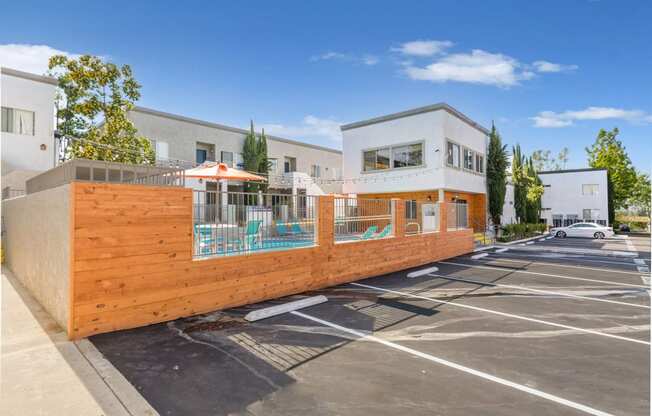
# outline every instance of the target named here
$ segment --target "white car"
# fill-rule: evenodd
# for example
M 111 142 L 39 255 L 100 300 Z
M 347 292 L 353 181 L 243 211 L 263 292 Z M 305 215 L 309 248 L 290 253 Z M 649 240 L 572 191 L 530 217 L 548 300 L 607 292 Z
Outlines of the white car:
M 551 235 L 559 238 L 572 237 L 580 237 L 600 239 L 607 237 L 612 237 L 614 234 L 612 227 L 603 226 L 599 224 L 582 222 L 580 223 L 576 223 L 566 227 L 558 227 L 550 229 Z

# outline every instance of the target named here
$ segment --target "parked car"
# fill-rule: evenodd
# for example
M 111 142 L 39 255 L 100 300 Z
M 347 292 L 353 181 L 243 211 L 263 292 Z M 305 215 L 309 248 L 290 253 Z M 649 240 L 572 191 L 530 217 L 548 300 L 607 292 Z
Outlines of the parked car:
M 612 237 L 614 234 L 612 227 L 608 227 L 593 223 L 583 223 L 576 223 L 566 227 L 557 227 L 551 229 L 551 234 L 558 238 L 573 237 L 581 237 L 601 239 L 608 237 Z
M 624 232 L 630 232 L 630 228 L 628 224 L 627 224 L 624 223 L 619 225 L 619 231 Z

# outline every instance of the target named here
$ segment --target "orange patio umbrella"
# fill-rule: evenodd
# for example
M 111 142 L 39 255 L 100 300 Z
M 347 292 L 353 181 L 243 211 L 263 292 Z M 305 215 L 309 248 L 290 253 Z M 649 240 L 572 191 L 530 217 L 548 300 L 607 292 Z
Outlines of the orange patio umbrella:
M 229 167 L 223 163 L 211 162 L 213 163 L 206 163 L 194 168 L 189 169 L 185 171 L 185 177 L 199 178 L 211 180 L 222 180 L 245 181 L 266 181 L 266 178 L 241 170 Z

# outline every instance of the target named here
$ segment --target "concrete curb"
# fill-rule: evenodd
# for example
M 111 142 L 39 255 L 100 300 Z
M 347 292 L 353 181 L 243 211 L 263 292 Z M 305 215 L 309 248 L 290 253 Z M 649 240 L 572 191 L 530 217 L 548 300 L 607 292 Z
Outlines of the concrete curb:
M 539 245 L 540 246 L 530 247 L 520 246 L 516 247 L 510 246 L 512 250 L 530 251 L 573 254 L 579 254 L 603 256 L 611 257 L 632 258 L 636 257 L 636 253 L 622 251 L 591 249 L 580 249 L 560 247 L 543 246 Z
M 503 246 L 510 246 L 522 243 L 536 240 L 550 235 L 549 233 L 545 233 L 539 235 L 519 240 L 517 240 L 505 243 L 499 243 L 496 245 Z
M 87 338 L 74 342 L 80 352 L 87 360 L 115 396 L 121 403 L 130 415 L 137 416 L 159 416 L 159 414 L 140 394 L 127 380 L 100 352 Z

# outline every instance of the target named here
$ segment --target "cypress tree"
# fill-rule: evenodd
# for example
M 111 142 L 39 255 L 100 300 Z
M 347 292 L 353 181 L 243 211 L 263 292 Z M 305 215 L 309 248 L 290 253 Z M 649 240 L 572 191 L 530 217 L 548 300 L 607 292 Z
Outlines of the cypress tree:
M 260 163 L 259 152 L 259 147 L 255 133 L 253 121 L 251 121 L 250 130 L 245 137 L 243 148 L 243 154 L 244 170 L 250 172 L 258 172 Z M 245 192 L 257 192 L 258 188 L 257 184 L 245 182 L 244 186 Z
M 492 129 L 490 135 L 487 158 L 487 166 L 486 170 L 487 179 L 488 208 L 491 220 L 495 227 L 499 227 L 504 204 L 506 189 L 506 170 L 509 164 L 506 146 L 502 144 L 501 138 L 492 122 Z
M 260 162 L 256 171 L 262 174 L 262 176 L 268 177 L 269 163 L 267 153 L 267 141 L 265 133 L 263 129 L 258 142 L 257 151 Z M 268 188 L 268 182 L 266 183 L 260 184 L 259 189 L 263 190 L 263 192 L 266 192 Z
M 526 211 L 527 189 L 524 171 L 524 162 L 519 143 L 513 149 L 512 172 L 512 180 L 514 188 L 514 206 L 517 219 L 520 222 L 526 222 Z

